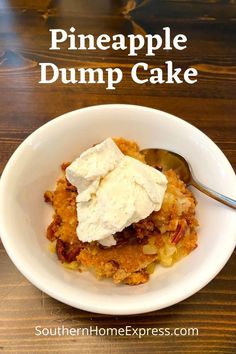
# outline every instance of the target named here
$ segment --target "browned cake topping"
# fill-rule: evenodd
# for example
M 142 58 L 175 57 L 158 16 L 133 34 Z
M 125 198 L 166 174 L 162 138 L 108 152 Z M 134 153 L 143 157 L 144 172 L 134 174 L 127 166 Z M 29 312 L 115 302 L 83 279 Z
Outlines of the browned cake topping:
M 129 285 L 135 285 L 147 282 L 157 263 L 167 266 L 171 266 L 177 261 L 188 254 L 197 247 L 197 239 L 196 228 L 198 223 L 195 217 L 195 210 L 196 202 L 192 194 L 173 171 L 169 170 L 166 174 L 168 184 L 161 210 L 153 213 L 145 219 L 133 224 L 121 232 L 114 235 L 117 241 L 116 245 L 108 248 L 102 247 L 98 242 L 84 243 L 79 240 L 76 233 L 77 221 L 76 202 L 77 190 L 63 177 L 58 180 L 55 191 L 46 191 L 44 200 L 51 203 L 55 211 L 52 223 L 48 226 L 47 237 L 51 242 L 56 241 L 56 251 L 60 261 L 71 268 L 93 270 L 98 278 L 110 277 L 116 283 L 122 282 Z M 119 138 L 113 139 L 122 152 L 145 163 L 144 156 L 140 153 L 138 145 L 134 142 Z M 64 163 L 62 167 L 63 172 L 70 163 Z

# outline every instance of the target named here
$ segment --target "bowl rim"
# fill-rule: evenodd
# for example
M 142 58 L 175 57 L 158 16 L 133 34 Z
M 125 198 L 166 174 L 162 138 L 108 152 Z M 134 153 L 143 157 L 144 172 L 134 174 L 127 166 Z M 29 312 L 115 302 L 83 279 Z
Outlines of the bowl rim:
M 8 236 L 7 226 L 4 222 L 4 195 L 8 177 L 14 164 L 18 157 L 27 146 L 27 143 L 32 139 L 34 139 L 46 129 L 61 121 L 65 121 L 74 115 L 83 111 L 87 111 L 122 108 L 135 109 L 146 111 L 151 111 L 155 114 L 158 112 L 164 116 L 183 125 L 188 126 L 204 136 L 212 145 L 221 156 L 226 164 L 228 173 L 235 177 L 235 188 L 236 186 L 236 177 L 232 166 L 224 154 L 216 144 L 204 133 L 193 125 L 183 119 L 169 113 L 156 109 L 144 106 L 129 104 L 102 104 L 82 108 L 71 111 L 52 119 L 41 126 L 34 131 L 25 139 L 21 143 L 13 153 L 7 163 L 2 173 L 0 180 L 0 236 L 4 247 L 8 255 L 14 264 L 23 275 L 35 286 L 39 289 L 55 299 L 73 307 L 84 310 L 96 313 L 112 315 L 129 315 L 145 313 L 168 307 L 186 299 L 196 293 L 210 282 L 221 270 L 224 267 L 234 250 L 236 242 L 236 231 L 235 234 L 235 238 L 232 237 L 232 247 L 228 247 L 228 251 L 222 259 L 221 262 L 216 264 L 213 271 L 209 274 L 208 278 L 198 282 L 191 290 L 170 301 L 166 301 L 165 305 L 160 306 L 154 303 L 149 304 L 144 302 L 139 308 L 133 308 L 130 310 L 123 310 L 119 307 L 115 308 L 111 307 L 105 308 L 97 304 L 93 306 L 87 306 L 84 302 L 76 301 L 72 301 L 62 294 L 58 294 L 54 289 L 47 286 L 34 277 L 29 269 L 25 269 L 21 262 L 21 260 L 14 255 L 9 244 L 7 234 Z M 235 220 L 235 231 L 236 229 L 236 218 Z M 83 117 L 78 117 L 79 120 Z

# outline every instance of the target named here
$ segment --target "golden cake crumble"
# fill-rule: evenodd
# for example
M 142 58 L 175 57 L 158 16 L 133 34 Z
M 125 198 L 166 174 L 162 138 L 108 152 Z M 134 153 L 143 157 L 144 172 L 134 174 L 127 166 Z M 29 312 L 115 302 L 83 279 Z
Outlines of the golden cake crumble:
M 95 241 L 89 243 L 80 241 L 77 236 L 76 229 L 78 222 L 77 218 L 76 203 L 77 189 L 66 180 L 65 174 L 58 180 L 55 191 L 45 191 L 45 201 L 51 203 L 55 212 L 53 219 L 47 230 L 47 238 L 55 244 L 55 250 L 60 261 L 69 269 L 82 270 L 90 270 L 95 273 L 98 278 L 111 278 L 116 283 L 124 283 L 130 285 L 137 285 L 147 282 L 157 263 L 166 266 L 171 266 L 177 261 L 186 256 L 197 247 L 197 236 L 196 229 L 198 223 L 195 217 L 196 202 L 193 195 L 179 178 L 174 171 L 170 170 L 165 173 L 168 181 L 167 188 L 160 211 L 151 213 L 147 218 L 131 225 L 122 231 L 114 235 L 117 245 L 107 248 Z M 145 156 L 140 152 L 138 143 L 120 138 L 113 138 L 115 142 L 122 152 L 145 163 Z M 70 163 L 62 163 L 63 173 Z

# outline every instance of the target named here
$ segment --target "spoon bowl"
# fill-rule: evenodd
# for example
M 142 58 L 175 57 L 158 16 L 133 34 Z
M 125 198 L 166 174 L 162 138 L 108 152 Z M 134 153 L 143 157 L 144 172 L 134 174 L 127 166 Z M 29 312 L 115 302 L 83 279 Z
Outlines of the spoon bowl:
M 191 180 L 191 174 L 189 166 L 186 160 L 180 155 L 176 153 L 169 151 L 161 149 L 157 149 L 151 148 L 153 149 L 145 149 L 141 151 L 144 156 L 147 163 L 155 168 L 157 168 L 164 172 L 168 171 L 170 169 L 174 170 L 182 181 L 184 181 L 185 184 L 189 185 Z
M 141 151 L 145 157 L 147 163 L 155 168 L 160 169 L 163 173 L 170 169 L 174 170 L 181 180 L 187 185 L 192 185 L 199 190 L 210 197 L 236 210 L 236 200 L 235 200 L 213 190 L 199 182 L 194 175 L 191 165 L 187 161 L 184 157 L 178 154 L 171 151 L 161 149 L 153 148 L 145 149 Z

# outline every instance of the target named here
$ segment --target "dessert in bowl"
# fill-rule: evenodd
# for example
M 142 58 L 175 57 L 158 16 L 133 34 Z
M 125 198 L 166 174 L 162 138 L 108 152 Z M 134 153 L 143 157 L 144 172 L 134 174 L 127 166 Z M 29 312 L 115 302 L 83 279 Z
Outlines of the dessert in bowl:
M 53 190 L 61 172 L 59 167 L 62 162 L 72 162 L 84 151 L 110 137 L 121 137 L 138 142 L 140 148 L 157 147 L 178 152 L 189 160 L 197 177 L 212 188 L 233 198 L 236 194 L 235 174 L 227 159 L 215 144 L 200 131 L 181 119 L 160 111 L 144 107 L 128 105 L 107 105 L 91 107 L 68 113 L 47 123 L 36 131 L 23 142 L 10 159 L 2 175 L 0 186 L 0 224 L 2 241 L 9 255 L 17 267 L 34 285 L 54 298 L 80 309 L 107 314 L 136 314 L 159 309 L 176 303 L 193 294 L 204 286 L 221 270 L 233 251 L 236 241 L 236 223 L 234 211 L 192 189 L 189 193 L 193 193 L 196 200 L 196 218 L 199 222 L 197 246 L 192 252 L 170 267 L 156 266 L 148 281 L 137 286 L 127 286 L 123 281 L 119 284 L 115 284 L 109 279 L 98 280 L 94 275 L 87 271 L 78 273 L 61 266 L 56 255 L 48 252 L 48 241 L 45 236 L 45 231 L 51 222 L 54 213 L 52 207 L 45 202 L 42 197 L 46 190 Z
M 177 261 L 188 254 L 197 247 L 197 237 L 196 228 L 198 224 L 195 215 L 195 198 L 173 170 L 168 170 L 165 174 L 161 172 L 162 166 L 154 168 L 147 165 L 145 159 L 145 155 L 140 151 L 137 143 L 120 138 L 112 139 L 108 138 L 103 142 L 98 144 L 82 153 L 73 163 L 62 163 L 62 169 L 66 173 L 57 182 L 56 191 L 47 191 L 44 196 L 46 202 L 50 202 L 54 208 L 55 212 L 53 219 L 47 229 L 47 238 L 51 241 L 50 250 L 55 251 L 59 259 L 66 268 L 80 271 L 91 269 L 99 279 L 106 278 L 112 278 L 115 283 L 124 283 L 130 285 L 142 284 L 148 281 L 150 276 L 154 272 L 157 262 L 164 266 L 171 266 Z

